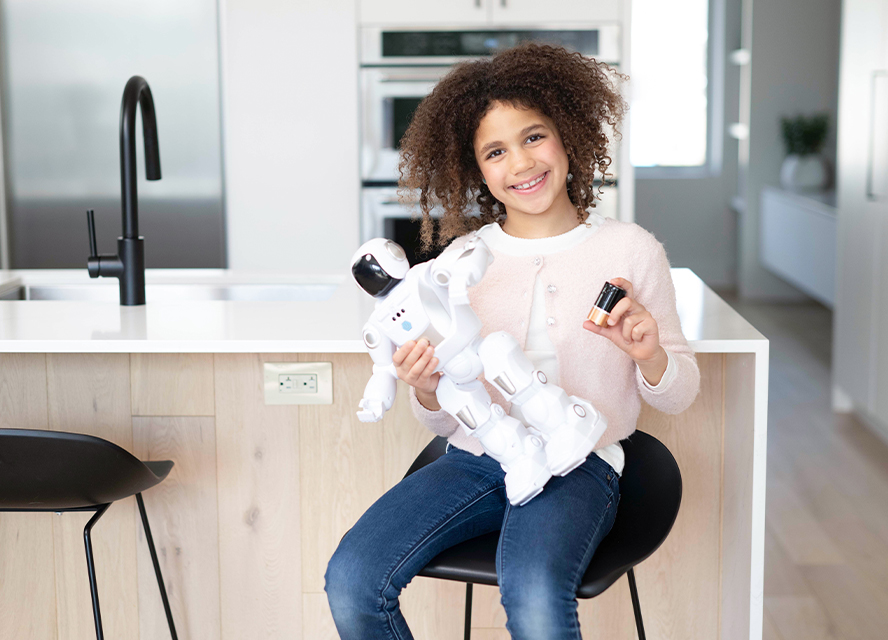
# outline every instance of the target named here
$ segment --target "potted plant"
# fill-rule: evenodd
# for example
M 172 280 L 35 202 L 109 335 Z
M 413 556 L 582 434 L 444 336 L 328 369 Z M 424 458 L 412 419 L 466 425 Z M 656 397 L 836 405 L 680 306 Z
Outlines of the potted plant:
M 794 190 L 822 190 L 830 183 L 830 169 L 828 161 L 821 153 L 829 127 L 829 113 L 820 113 L 807 117 L 802 115 L 781 118 L 781 127 L 782 135 L 788 154 L 781 167 L 780 180 L 784 188 Z

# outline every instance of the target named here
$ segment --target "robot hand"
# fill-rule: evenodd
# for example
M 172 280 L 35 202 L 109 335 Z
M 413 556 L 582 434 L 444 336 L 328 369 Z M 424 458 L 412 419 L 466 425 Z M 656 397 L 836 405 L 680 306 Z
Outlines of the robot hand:
M 360 410 L 356 413 L 361 422 L 376 422 L 382 419 L 386 409 L 382 401 L 363 398 L 359 403 Z

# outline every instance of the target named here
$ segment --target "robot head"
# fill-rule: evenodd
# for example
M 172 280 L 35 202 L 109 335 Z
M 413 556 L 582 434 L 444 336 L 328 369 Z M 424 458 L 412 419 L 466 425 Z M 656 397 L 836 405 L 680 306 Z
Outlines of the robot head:
M 351 262 L 352 275 L 359 286 L 370 295 L 377 298 L 383 298 L 398 284 L 403 280 L 410 268 L 405 252 L 399 245 L 392 241 L 384 238 L 375 238 L 363 244 L 354 255 Z

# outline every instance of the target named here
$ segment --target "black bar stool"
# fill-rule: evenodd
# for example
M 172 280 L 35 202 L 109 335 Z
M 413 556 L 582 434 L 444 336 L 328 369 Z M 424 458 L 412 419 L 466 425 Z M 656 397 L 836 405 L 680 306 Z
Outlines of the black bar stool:
M 104 439 L 87 435 L 51 431 L 16 429 L 0 429 L 0 512 L 50 511 L 55 512 L 91 511 L 96 512 L 84 528 L 84 539 L 97 640 L 104 640 L 90 533 L 92 528 L 113 502 L 135 494 L 172 639 L 178 640 L 141 493 L 161 482 L 173 467 L 173 461 L 142 462 L 120 447 Z
M 620 481 L 620 501 L 613 527 L 597 549 L 583 577 L 576 596 L 586 599 L 600 595 L 623 575 L 627 573 L 639 640 L 645 640 L 642 618 L 633 567 L 649 557 L 662 544 L 675 522 L 681 500 L 682 487 L 680 471 L 674 457 L 660 441 L 646 433 L 637 431 L 621 442 L 625 453 L 625 469 Z M 450 547 L 434 558 L 418 575 L 467 583 L 464 639 L 470 639 L 472 584 L 498 585 L 494 561 L 500 532 L 492 532 Z M 409 469 L 407 476 L 445 454 L 446 440 L 437 436 L 419 455 Z

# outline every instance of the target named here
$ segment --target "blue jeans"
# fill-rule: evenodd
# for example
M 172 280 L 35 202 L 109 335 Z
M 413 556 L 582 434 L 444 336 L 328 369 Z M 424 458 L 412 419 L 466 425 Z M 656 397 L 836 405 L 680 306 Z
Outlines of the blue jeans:
M 328 564 L 325 587 L 335 623 L 342 640 L 405 640 L 413 638 L 397 602 L 400 592 L 437 553 L 458 543 L 492 531 L 501 530 L 496 561 L 502 603 L 507 615 L 507 628 L 514 640 L 581 639 L 575 592 L 597 546 L 612 527 L 619 498 L 619 480 L 611 466 L 594 454 L 567 476 L 551 478 L 541 494 L 522 507 L 512 507 L 505 498 L 504 473 L 498 463 L 486 455 L 479 456 L 451 447 L 445 455 L 401 481 L 371 506 L 344 538 Z

